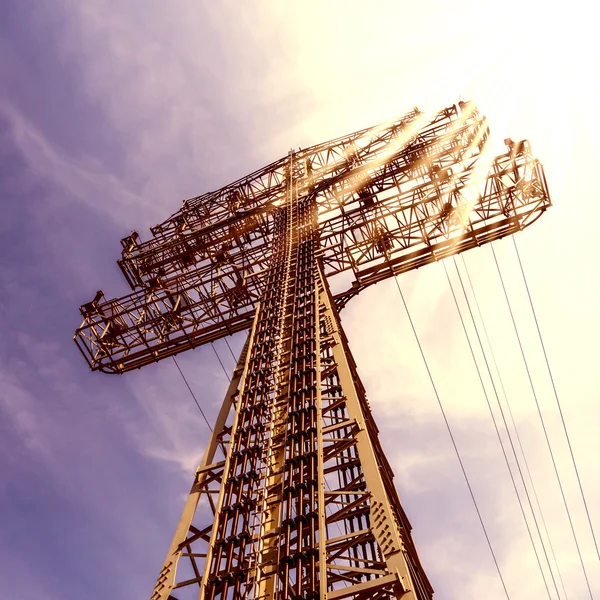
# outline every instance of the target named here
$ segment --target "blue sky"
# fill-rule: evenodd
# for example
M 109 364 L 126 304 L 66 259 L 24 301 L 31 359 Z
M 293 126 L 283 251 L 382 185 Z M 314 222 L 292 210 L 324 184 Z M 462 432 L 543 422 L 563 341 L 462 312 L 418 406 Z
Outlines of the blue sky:
M 597 479 L 599 402 L 596 379 L 600 326 L 597 309 L 600 293 L 595 256 L 599 204 L 593 181 L 600 155 L 598 123 L 592 119 L 599 86 L 591 74 L 599 54 L 585 3 L 550 6 L 534 2 L 447 2 L 397 3 L 308 2 L 204 3 L 131 0 L 118 6 L 108 2 L 5 0 L 0 28 L 0 177 L 3 207 L 0 232 L 0 577 L 5 595 L 20 600 L 49 599 L 143 598 L 149 596 L 207 437 L 207 428 L 171 361 L 118 377 L 89 372 L 72 341 L 80 306 L 102 288 L 111 297 L 127 292 L 116 264 L 120 239 L 135 229 L 143 233 L 178 208 L 183 198 L 209 191 L 286 154 L 290 147 L 303 147 L 397 116 L 414 107 L 438 109 L 463 97 L 476 99 L 497 137 L 528 138 L 545 167 L 555 207 L 518 238 L 593 518 L 600 529 L 600 485 Z M 343 318 L 424 564 L 440 599 L 503 596 L 393 282 L 370 288 L 344 311 Z M 402 282 L 513 599 L 538 597 L 543 589 L 441 265 L 404 276 Z M 586 590 L 558 495 L 539 424 L 488 249 L 482 248 L 466 257 L 509 394 L 570 598 L 586 598 Z M 600 570 L 578 497 L 558 419 L 510 242 L 497 246 L 565 483 L 593 590 L 600 595 Z M 228 382 L 210 346 L 183 355 L 179 362 L 209 415 L 214 416 Z M 222 341 L 215 346 L 229 370 L 234 363 Z

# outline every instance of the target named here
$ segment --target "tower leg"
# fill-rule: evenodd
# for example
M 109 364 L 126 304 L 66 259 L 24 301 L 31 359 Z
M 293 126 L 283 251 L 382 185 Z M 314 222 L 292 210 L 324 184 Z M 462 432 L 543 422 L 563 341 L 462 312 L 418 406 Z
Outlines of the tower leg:
M 225 460 L 215 460 L 218 449 L 226 456 L 230 438 L 230 421 L 236 405 L 249 347 L 250 333 L 243 348 L 233 374 L 203 457 L 195 473 L 194 480 L 181 517 L 151 596 L 151 600 L 168 600 L 173 598 L 171 592 L 176 589 L 192 586 L 198 588 L 201 582 L 205 556 L 211 532 L 211 520 L 207 526 L 199 528 L 193 525 L 200 499 L 204 495 L 213 517 L 215 512 L 215 502 L 222 480 Z M 193 573 L 193 577 L 185 577 L 176 582 L 177 570 L 179 565 L 187 571 Z
M 424 600 L 432 597 L 433 591 L 422 568 L 410 533 L 411 527 L 401 505 L 393 480 L 393 475 L 379 442 L 378 431 L 373 418 L 333 301 L 319 266 L 317 266 L 317 285 L 319 292 L 320 395 L 323 418 L 323 454 L 326 489 L 325 494 L 325 577 L 328 587 L 327 600 L 340 599 L 405 598 L 409 600 Z

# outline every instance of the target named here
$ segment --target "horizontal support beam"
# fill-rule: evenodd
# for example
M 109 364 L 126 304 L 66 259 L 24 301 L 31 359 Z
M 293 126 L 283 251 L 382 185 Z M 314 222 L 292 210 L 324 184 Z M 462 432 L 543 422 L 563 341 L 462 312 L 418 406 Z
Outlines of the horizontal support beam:
M 349 586 L 328 592 L 326 596 L 327 600 L 342 600 L 343 598 L 354 597 L 359 597 L 366 594 L 368 592 L 372 592 L 377 588 L 387 587 L 399 581 L 398 575 L 393 574 L 390 574 L 359 584 Z

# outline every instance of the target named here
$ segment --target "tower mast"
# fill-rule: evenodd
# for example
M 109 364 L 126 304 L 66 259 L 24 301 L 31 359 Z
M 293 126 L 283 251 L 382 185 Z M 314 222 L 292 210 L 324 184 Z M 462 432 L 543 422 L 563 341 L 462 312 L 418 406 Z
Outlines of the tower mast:
M 183 203 L 182 210 L 152 230 L 154 239 L 140 244 L 137 233 L 123 240 L 122 270 L 135 291 L 127 297 L 105 301 L 101 292 L 81 310 L 84 321 L 74 337 L 92 368 L 109 372 L 125 372 L 242 329 L 250 331 L 150 600 L 217 599 L 280 600 L 393 599 L 426 600 L 434 593 L 420 563 L 367 400 L 338 315 L 349 299 L 372 283 L 520 230 L 538 218 L 550 203 L 541 165 L 531 156 L 527 142 L 509 143 L 508 152 L 481 165 L 488 130 L 472 103 L 462 103 L 427 118 L 415 109 L 401 120 L 297 152 L 227 187 Z M 334 294 L 335 277 L 345 272 L 355 276 L 352 285 Z

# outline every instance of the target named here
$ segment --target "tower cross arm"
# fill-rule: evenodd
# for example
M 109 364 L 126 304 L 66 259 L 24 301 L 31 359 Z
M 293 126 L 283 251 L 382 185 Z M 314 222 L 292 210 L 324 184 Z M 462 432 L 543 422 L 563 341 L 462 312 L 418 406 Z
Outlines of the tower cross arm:
M 494 157 L 489 153 L 487 124 L 472 103 L 459 103 L 429 116 L 415 109 L 399 119 L 299 151 L 225 187 L 184 202 L 181 210 L 151 229 L 152 239 L 142 242 L 136 232 L 122 240 L 122 257 L 118 262 L 133 292 L 108 301 L 101 293 L 80 309 L 83 319 L 73 338 L 92 369 L 115 374 L 129 371 L 242 330 L 251 326 L 257 301 L 264 292 L 272 251 L 275 219 L 284 208 L 286 190 L 293 181 L 299 198 L 313 198 L 318 212 L 318 256 L 340 309 L 364 288 L 379 281 L 516 232 L 533 223 L 551 204 L 542 166 L 531 154 L 529 143 L 507 141 L 507 153 Z

